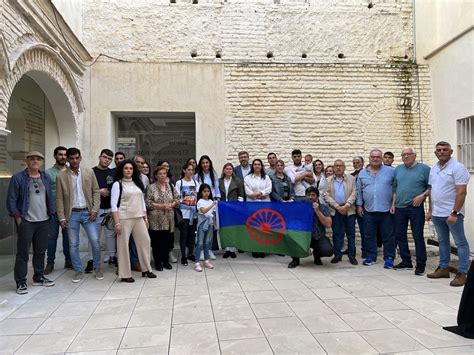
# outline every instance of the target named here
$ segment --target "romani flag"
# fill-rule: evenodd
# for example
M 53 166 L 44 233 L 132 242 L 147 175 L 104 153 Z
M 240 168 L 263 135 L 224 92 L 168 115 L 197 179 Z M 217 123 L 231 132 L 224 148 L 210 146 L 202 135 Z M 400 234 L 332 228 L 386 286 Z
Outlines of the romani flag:
M 218 207 L 220 243 L 222 247 L 233 247 L 250 252 L 260 252 L 280 254 L 296 257 L 307 257 L 310 244 L 314 214 L 311 203 L 307 202 L 227 202 L 219 201 Z

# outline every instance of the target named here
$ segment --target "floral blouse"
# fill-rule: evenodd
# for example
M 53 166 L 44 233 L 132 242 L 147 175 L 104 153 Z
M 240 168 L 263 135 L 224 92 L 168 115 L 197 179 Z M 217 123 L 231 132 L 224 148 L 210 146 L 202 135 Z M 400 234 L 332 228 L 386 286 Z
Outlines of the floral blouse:
M 174 215 L 174 209 L 170 210 L 156 209 L 153 208 L 153 203 L 164 204 L 175 201 L 179 207 L 179 196 L 175 188 L 168 184 L 166 184 L 166 190 L 161 192 L 158 181 L 148 186 L 145 201 L 148 212 L 149 230 L 167 230 L 173 233 L 175 224 Z

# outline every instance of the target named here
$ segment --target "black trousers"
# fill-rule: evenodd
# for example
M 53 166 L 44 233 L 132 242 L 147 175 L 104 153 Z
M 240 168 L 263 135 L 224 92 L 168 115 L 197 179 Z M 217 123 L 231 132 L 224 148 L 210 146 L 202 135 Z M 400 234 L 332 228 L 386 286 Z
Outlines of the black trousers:
M 31 245 L 33 245 L 33 256 L 32 261 L 34 272 L 33 278 L 37 279 L 44 275 L 44 267 L 45 255 L 48 245 L 48 236 L 50 225 L 50 220 L 39 222 L 29 222 L 23 219 L 19 226 L 17 226 L 17 250 L 14 271 L 14 275 L 16 283 L 26 282 L 29 256 L 29 250 Z
M 180 245 L 181 257 L 191 256 L 194 255 L 195 241 L 195 235 L 196 221 L 194 221 L 193 225 L 189 225 L 189 219 L 183 219 L 180 228 Z M 188 252 L 186 255 L 186 246 L 188 248 Z
M 149 230 L 150 239 L 151 239 L 152 252 L 155 265 L 156 269 L 158 265 L 169 262 L 169 251 L 173 236 L 173 233 L 167 230 Z
M 443 329 L 447 330 L 462 336 L 466 338 L 474 339 L 474 262 L 471 262 L 471 264 L 464 287 L 458 311 L 457 320 L 458 325 L 456 326 L 444 327 Z

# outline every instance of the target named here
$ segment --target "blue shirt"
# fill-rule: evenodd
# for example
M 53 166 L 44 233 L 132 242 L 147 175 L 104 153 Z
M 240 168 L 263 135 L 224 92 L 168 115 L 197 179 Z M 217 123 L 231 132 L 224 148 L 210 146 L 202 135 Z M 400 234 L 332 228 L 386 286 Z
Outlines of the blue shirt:
M 340 205 L 344 205 L 346 202 L 344 186 L 344 177 L 340 182 L 334 175 L 334 198 L 336 202 Z
M 387 212 L 390 210 L 392 198 L 392 188 L 395 169 L 384 165 L 382 165 L 376 175 L 372 175 L 366 167 L 359 173 L 357 181 L 357 194 L 358 192 L 356 203 L 359 206 L 364 206 L 364 209 L 369 212 Z

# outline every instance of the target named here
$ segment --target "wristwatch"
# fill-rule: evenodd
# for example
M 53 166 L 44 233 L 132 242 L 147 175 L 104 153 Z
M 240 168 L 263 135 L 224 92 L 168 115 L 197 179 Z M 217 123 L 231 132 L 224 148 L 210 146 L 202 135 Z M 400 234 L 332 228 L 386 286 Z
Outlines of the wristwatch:
M 454 210 L 452 210 L 451 215 L 452 216 L 457 216 L 458 215 L 458 211 Z

